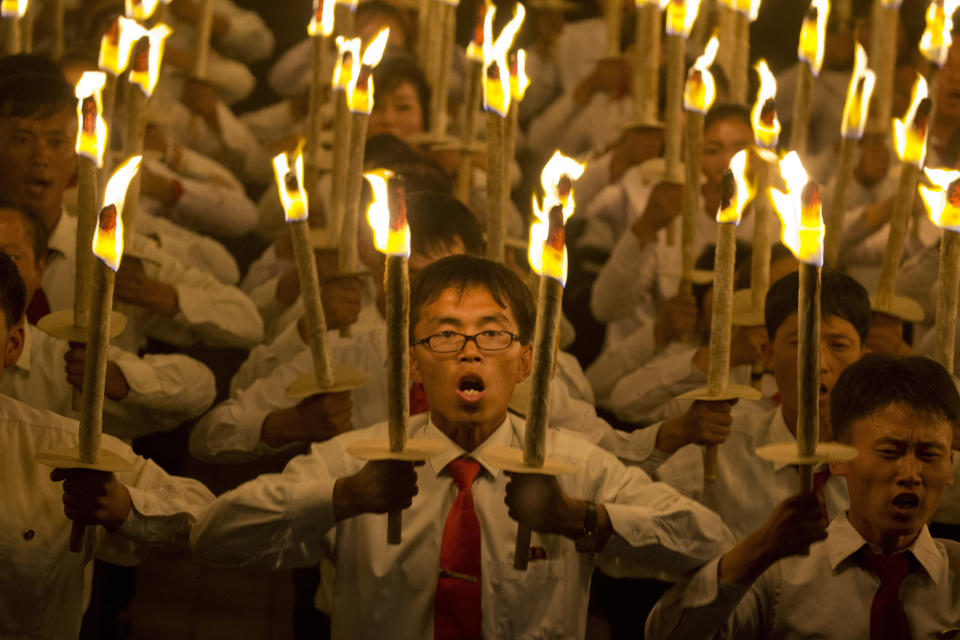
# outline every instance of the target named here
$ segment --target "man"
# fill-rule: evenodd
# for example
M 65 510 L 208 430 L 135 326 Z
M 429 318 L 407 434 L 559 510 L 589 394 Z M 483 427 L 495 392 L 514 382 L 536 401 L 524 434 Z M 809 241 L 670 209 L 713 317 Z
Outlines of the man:
M 72 469 L 51 470 L 35 461 L 38 451 L 77 447 L 77 422 L 0 395 L 0 558 L 4 558 L 0 581 L 0 637 L 56 639 L 77 637 L 89 587 L 86 571 L 93 557 L 120 564 L 135 564 L 144 550 L 153 549 L 184 552 L 191 525 L 202 506 L 214 497 L 197 481 L 169 476 L 152 462 L 138 456 L 119 440 L 105 435 L 101 446 L 121 456 L 131 468 L 118 474 Z M 14 263 L 7 255 L 0 253 L 0 338 L 2 342 L 0 372 L 16 364 L 24 344 L 24 325 L 19 321 L 25 309 L 25 286 Z M 90 525 L 104 525 L 88 531 L 86 547 L 81 554 L 68 552 L 72 520 Z M 62 492 L 51 480 L 64 480 Z
M 612 456 L 560 430 L 548 430 L 546 451 L 577 466 L 578 473 L 559 477 L 508 475 L 484 462 L 483 451 L 492 445 L 520 446 L 525 424 L 506 412 L 515 385 L 530 374 L 534 306 L 525 285 L 508 267 L 478 257 L 452 255 L 423 269 L 411 290 L 411 374 L 423 386 L 431 411 L 410 421 L 408 437 L 441 439 L 445 450 L 422 465 L 385 461 L 364 463 L 346 453 L 345 447 L 358 440 L 387 437 L 385 423 L 314 445 L 309 454 L 294 459 L 281 475 L 263 476 L 226 494 L 208 510 L 191 540 L 197 555 L 210 561 L 233 565 L 250 563 L 276 568 L 312 565 L 327 556 L 337 565 L 331 632 L 334 638 L 383 637 L 401 632 L 407 638 L 521 637 L 539 632 L 558 637 L 583 637 L 590 575 L 598 562 L 615 574 L 679 575 L 698 565 L 706 551 L 724 546 L 729 534 L 715 515 L 664 485 L 652 483 L 637 469 L 626 469 Z M 534 529 L 529 569 L 524 573 L 512 569 L 516 527 L 512 518 Z M 403 542 L 398 546 L 386 546 L 386 512 L 405 508 Z M 448 524 L 457 521 L 460 536 Z
M 765 525 L 719 559 L 705 566 L 688 584 L 676 587 L 656 606 L 647 623 L 647 638 L 702 638 L 955 638 L 960 611 L 960 543 L 931 538 L 926 524 L 935 511 L 945 487 L 952 482 L 951 437 L 960 417 L 960 399 L 948 373 L 934 361 L 916 356 L 899 360 L 872 354 L 845 370 L 832 391 L 833 425 L 838 440 L 858 450 L 852 462 L 830 462 L 831 472 L 846 477 L 851 507 L 827 525 L 814 494 L 798 494 L 779 505 Z

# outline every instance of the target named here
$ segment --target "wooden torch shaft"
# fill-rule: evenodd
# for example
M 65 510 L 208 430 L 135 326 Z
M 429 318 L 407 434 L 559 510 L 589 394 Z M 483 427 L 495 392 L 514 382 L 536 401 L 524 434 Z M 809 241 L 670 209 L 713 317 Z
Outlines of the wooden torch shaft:
M 487 110 L 487 139 L 488 143 L 487 166 L 487 199 L 486 203 L 487 249 L 487 257 L 493 260 L 503 262 L 505 255 L 504 206 L 506 198 L 506 168 L 504 164 L 505 130 L 505 119 L 495 112 Z
M 637 27 L 636 31 L 639 35 L 638 58 L 636 64 L 635 98 L 637 107 L 637 115 L 640 122 L 651 123 L 658 121 L 657 108 L 659 85 L 660 42 L 662 33 L 661 20 L 661 11 L 657 4 L 645 3 L 637 8 Z
M 605 9 L 605 16 L 607 31 L 607 56 L 613 58 L 618 57 L 621 52 L 622 12 L 622 5 L 625 0 L 608 0 Z
M 735 11 L 733 26 L 735 30 L 737 45 L 734 49 L 733 55 L 731 81 L 731 100 L 738 104 L 747 104 L 747 97 L 750 51 L 750 22 L 748 17 L 739 11 Z
M 129 93 L 128 108 L 128 122 L 125 155 L 128 157 L 143 154 L 146 125 L 146 106 L 149 99 L 138 87 L 131 85 Z M 138 171 L 129 184 L 122 214 L 124 230 L 124 242 L 130 244 L 135 228 L 136 220 L 138 216 L 142 173 Z
M 6 23 L 7 31 L 5 41 L 5 50 L 8 55 L 15 55 L 21 52 L 21 31 L 19 18 L 5 18 L 4 21 Z
M 53 25 L 53 51 L 51 56 L 54 60 L 58 60 L 63 56 L 64 50 L 64 24 L 65 0 L 54 0 L 53 5 L 53 13 L 52 17 Z
M 802 158 L 806 156 L 813 83 L 814 78 L 809 64 L 802 62 L 798 65 L 797 74 L 796 91 L 791 126 L 790 147 L 798 153 Z
M 351 38 L 355 36 L 356 26 L 356 7 L 352 6 L 345 2 L 337 2 L 334 7 L 335 15 L 335 23 L 336 33 L 347 38 Z
M 685 143 L 687 150 L 685 167 L 685 186 L 682 197 L 682 216 L 681 251 L 682 269 L 681 292 L 688 295 L 692 294 L 692 280 L 696 257 L 696 239 L 697 211 L 700 201 L 699 195 L 700 191 L 703 137 L 704 114 L 694 111 L 687 111 Z
M 386 315 L 387 326 L 391 328 L 387 333 L 387 361 L 388 383 L 387 391 L 389 444 L 391 451 L 398 452 L 404 450 L 407 433 L 407 420 L 409 413 L 409 279 L 407 258 L 387 255 L 385 273 Z M 388 544 L 399 544 L 401 540 L 402 511 L 393 511 L 388 514 Z
M 832 267 L 837 267 L 842 242 L 848 187 L 853 175 L 855 154 L 859 141 L 857 138 L 842 138 L 840 153 L 840 161 L 830 203 L 830 207 L 826 217 L 826 231 L 824 239 L 825 245 L 825 263 Z
M 682 110 L 682 102 L 684 79 L 684 58 L 685 40 L 682 36 L 668 34 L 668 58 L 665 124 L 665 147 L 664 151 L 666 166 L 666 176 L 668 180 L 679 181 L 682 177 L 680 175 L 682 126 L 681 128 Z
M 445 135 L 447 127 L 447 102 L 450 80 L 451 63 L 454 51 L 456 23 L 456 7 L 445 2 L 440 2 L 438 8 L 440 23 L 440 32 L 436 37 L 438 41 L 438 56 L 436 62 L 436 79 L 431 96 L 431 130 L 438 135 Z
M 205 79 L 207 75 L 211 40 L 214 16 L 214 4 L 213 0 L 202 0 L 200 18 L 198 22 L 196 38 L 196 54 L 193 71 L 195 78 L 201 79 Z
M 877 287 L 876 304 L 879 309 L 889 308 L 892 302 L 905 239 L 912 211 L 917 182 L 920 174 L 920 169 L 911 163 L 902 163 L 899 185 L 889 226 L 889 233 L 887 246 L 882 261 L 881 270 Z
M 103 120 L 111 127 L 114 123 L 114 115 L 116 111 L 116 106 L 118 98 L 118 85 L 119 79 L 107 72 L 102 98 L 103 110 Z M 108 137 L 106 151 L 104 156 L 102 169 L 100 173 L 101 184 L 99 186 L 99 192 L 102 193 L 112 172 L 114 156 L 112 149 L 114 141 L 112 135 Z
M 345 182 L 344 213 L 341 229 L 339 261 L 340 273 L 356 272 L 358 265 L 358 245 L 357 236 L 359 220 L 363 178 L 363 169 L 366 133 L 369 115 L 362 113 L 352 113 L 351 141 Z
M 801 262 L 799 273 L 798 324 L 798 408 L 796 433 L 798 450 L 801 456 L 810 456 L 814 454 L 819 437 L 819 395 L 820 381 L 819 377 L 820 361 L 820 267 Z M 800 491 L 812 491 L 813 465 L 800 465 Z
M 463 202 L 469 201 L 473 183 L 473 160 L 472 151 L 469 147 L 474 142 L 475 136 L 482 75 L 482 61 L 470 59 L 468 63 L 469 67 L 465 87 L 465 96 L 461 114 L 461 142 L 466 148 L 461 153 L 457 176 L 457 197 Z
M 960 288 L 960 233 L 948 230 L 944 230 L 941 242 L 938 283 L 939 291 L 937 299 L 935 331 L 936 359 L 952 375 L 954 370 L 955 336 L 958 308 L 958 288 Z
M 347 105 L 346 92 L 341 89 L 334 90 L 335 114 L 333 158 L 333 170 L 331 185 L 331 210 L 328 223 L 332 229 L 341 231 L 346 207 L 345 198 L 345 188 L 349 163 L 352 135 L 351 127 L 352 123 L 351 113 Z
M 323 76 L 326 66 L 327 38 L 323 36 L 313 36 L 312 41 L 312 81 L 309 92 L 307 155 L 305 182 L 310 201 L 319 202 L 319 164 L 322 148 L 320 138 L 322 127 L 323 90 L 327 85 Z
M 308 342 L 311 352 L 316 379 L 320 387 L 327 388 L 333 386 L 335 379 L 333 366 L 326 341 L 327 326 L 321 299 L 321 291 L 311 241 L 309 223 L 305 220 L 297 220 L 290 223 L 290 230 L 299 278 L 301 295 L 304 306 L 308 337 Z
M 77 227 L 74 318 L 74 327 L 88 327 L 90 323 L 91 302 L 93 285 L 93 271 L 96 259 L 91 250 L 97 222 L 99 185 L 97 168 L 94 161 L 81 155 L 78 160 Z
M 892 108 L 896 61 L 896 44 L 898 37 L 899 9 L 888 9 L 883 6 L 882 0 L 874 0 L 872 11 L 873 18 L 871 32 L 870 55 L 871 67 L 876 71 L 876 82 L 868 125 L 872 131 L 889 132 Z
M 771 231 L 773 215 L 772 205 L 767 197 L 758 197 L 753 200 L 754 225 L 751 261 L 751 301 L 753 309 L 758 310 L 763 309 L 766 293 L 770 283 L 770 261 L 772 241 Z M 767 193 L 771 182 L 771 164 L 759 156 L 753 156 L 758 162 L 756 174 L 757 178 L 757 194 Z

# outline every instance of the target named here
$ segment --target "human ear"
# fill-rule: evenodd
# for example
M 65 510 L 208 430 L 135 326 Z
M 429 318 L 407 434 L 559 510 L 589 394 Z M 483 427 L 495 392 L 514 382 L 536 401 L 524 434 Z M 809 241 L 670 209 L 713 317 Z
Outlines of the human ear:
M 15 366 L 21 356 L 24 347 L 25 339 L 25 331 L 22 323 L 16 325 L 9 331 L 3 351 L 3 363 L 4 367 L 10 367 Z
M 409 349 L 409 360 L 410 378 L 413 383 L 422 384 L 422 377 L 417 360 L 415 347 L 410 346 Z
M 517 382 L 521 382 L 527 379 L 530 375 L 532 371 L 532 345 L 521 345 L 520 361 L 518 371 L 518 377 Z

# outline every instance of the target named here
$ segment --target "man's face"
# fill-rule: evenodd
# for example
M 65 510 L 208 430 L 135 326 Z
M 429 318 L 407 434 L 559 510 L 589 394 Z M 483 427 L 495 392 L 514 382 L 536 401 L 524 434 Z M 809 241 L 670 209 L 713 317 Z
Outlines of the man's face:
M 839 376 L 848 365 L 859 360 L 863 353 L 859 334 L 850 322 L 834 315 L 821 319 L 819 412 L 821 425 L 821 439 L 826 440 L 832 439 L 832 433 L 829 429 L 829 395 Z M 785 415 L 796 415 L 797 405 L 798 320 L 796 312 L 787 318 L 776 331 L 773 342 L 765 346 L 766 366 L 774 374 L 781 397 L 781 401 Z
M 45 257 L 38 261 L 35 255 L 32 241 L 23 218 L 23 214 L 17 211 L 0 208 L 0 251 L 7 254 L 15 263 L 26 285 L 28 305 L 36 290 L 40 288 L 43 272 Z
M 11 196 L 18 198 L 41 213 L 49 229 L 55 222 L 61 210 L 63 194 L 74 174 L 76 166 L 75 142 L 76 136 L 76 114 L 68 109 L 45 118 L 0 117 L 0 171 Z
M 736 118 L 729 118 L 715 122 L 704 132 L 702 170 L 711 186 L 718 187 L 721 183 L 723 174 L 733 156 L 740 150 L 748 147 L 753 141 L 753 135 L 750 125 Z
M 944 489 L 953 482 L 951 442 L 953 426 L 948 421 L 920 414 L 904 403 L 893 403 L 874 415 L 859 419 L 849 426 L 849 444 L 856 448 L 859 456 L 850 462 L 830 464 L 834 473 L 846 476 L 850 497 L 849 520 L 865 538 L 888 552 L 907 546 L 935 512 Z
M 531 347 L 514 341 L 506 350 L 481 351 L 473 341 L 468 341 L 459 353 L 434 353 L 425 345 L 411 346 L 411 369 L 413 381 L 422 383 L 431 408 L 431 415 L 436 425 L 448 435 L 468 430 L 476 430 L 475 442 L 479 444 L 496 429 L 505 418 L 508 403 L 516 384 L 525 379 L 531 371 Z M 472 287 L 461 291 L 453 288 L 444 290 L 437 299 L 421 308 L 417 324 L 413 329 L 413 340 L 419 340 L 443 331 L 450 331 L 471 335 L 487 330 L 508 331 L 516 334 L 520 331 L 511 309 L 500 306 L 484 287 Z
M 368 130 L 368 137 L 379 134 L 390 134 L 399 138 L 404 139 L 423 131 L 423 108 L 420 103 L 419 96 L 413 84 L 409 82 L 403 82 L 385 95 L 378 95 L 369 119 Z

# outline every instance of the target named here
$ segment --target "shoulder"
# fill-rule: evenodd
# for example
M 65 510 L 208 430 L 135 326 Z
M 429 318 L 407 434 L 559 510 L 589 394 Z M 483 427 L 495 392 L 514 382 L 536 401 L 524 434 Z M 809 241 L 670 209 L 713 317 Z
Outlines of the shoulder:
M 75 437 L 78 431 L 78 425 L 77 421 L 46 410 L 37 409 L 20 401 L 5 395 L 0 395 L 0 422 L 6 425 L 19 425 L 38 432 L 61 433 L 71 435 Z

